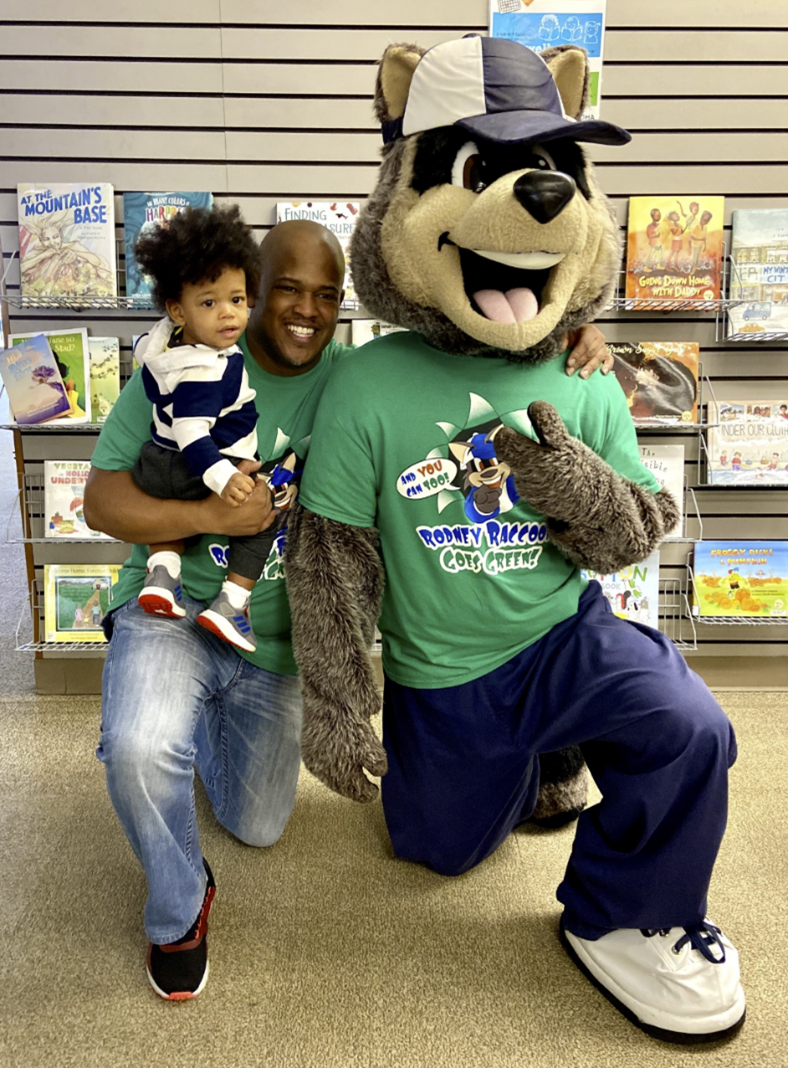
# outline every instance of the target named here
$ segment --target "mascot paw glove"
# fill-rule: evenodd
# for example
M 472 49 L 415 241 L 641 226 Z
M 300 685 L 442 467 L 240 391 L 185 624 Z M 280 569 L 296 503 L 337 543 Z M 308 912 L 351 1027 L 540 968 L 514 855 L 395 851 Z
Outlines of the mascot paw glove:
M 308 715 L 305 701 L 305 721 L 301 747 L 302 759 L 309 771 L 328 787 L 344 797 L 361 802 L 375 801 L 379 788 L 367 778 L 364 769 L 374 776 L 383 776 L 388 768 L 386 753 L 370 723 L 360 720 L 348 722 L 343 716 L 327 717 L 325 713 L 316 721 Z M 328 727 L 329 720 L 334 720 L 334 730 Z

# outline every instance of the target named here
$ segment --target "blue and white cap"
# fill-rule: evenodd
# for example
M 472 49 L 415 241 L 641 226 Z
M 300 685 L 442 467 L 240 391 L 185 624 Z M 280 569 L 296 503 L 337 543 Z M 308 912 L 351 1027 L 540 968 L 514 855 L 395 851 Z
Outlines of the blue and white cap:
M 616 125 L 599 120 L 578 121 L 566 115 L 556 84 L 545 61 L 532 49 L 509 39 L 471 36 L 437 45 L 425 53 L 415 68 L 403 117 L 383 124 L 383 142 L 445 126 L 458 126 L 474 136 L 499 143 L 527 143 L 566 137 L 576 141 L 621 145 L 631 141 L 631 134 Z

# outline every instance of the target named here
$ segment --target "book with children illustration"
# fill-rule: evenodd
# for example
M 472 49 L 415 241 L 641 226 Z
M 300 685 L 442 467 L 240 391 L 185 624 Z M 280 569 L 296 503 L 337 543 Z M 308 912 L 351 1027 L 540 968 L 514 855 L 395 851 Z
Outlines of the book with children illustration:
M 639 299 L 645 302 L 656 300 L 701 302 L 719 299 L 721 294 L 721 277 L 724 198 L 717 196 L 657 196 L 630 196 L 627 237 L 626 278 L 626 297 Z
M 50 185 L 22 183 L 17 186 L 21 284 L 23 297 L 63 299 L 117 297 L 115 228 L 113 188 L 109 183 L 59 183 Z
M 640 444 L 639 449 L 642 464 L 652 472 L 662 488 L 670 492 L 677 502 L 682 513 L 684 501 L 684 471 L 685 449 L 683 444 Z M 682 514 L 673 529 L 665 533 L 665 538 L 679 538 L 684 536 Z
M 58 643 L 71 642 L 100 643 L 105 642 L 102 623 L 112 603 L 112 587 L 117 580 L 121 565 L 109 564 L 50 564 L 44 566 L 44 597 L 45 641 Z
M 707 437 L 707 482 L 717 486 L 747 486 L 770 485 L 788 487 L 788 395 L 783 398 L 754 400 L 711 401 L 709 405 L 710 426 Z
M 732 212 L 732 239 L 729 296 L 744 303 L 729 308 L 728 336 L 749 335 L 755 340 L 765 333 L 788 334 L 788 208 L 772 209 L 739 209 Z
M 624 568 L 617 572 L 609 574 L 602 574 L 583 568 L 582 573 L 587 579 L 597 581 L 601 586 L 605 597 L 610 604 L 614 614 L 622 618 L 658 629 L 659 617 L 659 551 L 655 550 L 643 561 Z
M 84 491 L 91 465 L 89 461 L 75 460 L 44 461 L 44 533 L 46 538 L 89 539 L 107 539 L 107 534 L 90 529 L 84 519 L 83 507 Z
M 190 207 L 211 209 L 214 195 L 210 192 L 129 192 L 123 194 L 125 269 L 125 294 L 139 299 L 142 306 L 150 303 L 151 289 L 150 279 L 141 270 L 134 256 L 134 245 L 141 234 L 157 226 L 165 226 L 173 216 Z
M 635 424 L 641 426 L 670 426 L 696 423 L 698 416 L 699 347 L 697 343 L 683 342 L 622 342 L 607 344 L 607 349 L 614 359 L 613 371 L 626 397 Z
M 92 418 L 95 423 L 104 423 L 118 397 L 120 390 L 120 352 L 119 339 L 115 337 L 88 337 L 91 403 Z
M 337 236 L 345 257 L 346 269 L 344 284 L 345 295 L 340 307 L 346 309 L 357 309 L 359 305 L 353 284 L 350 257 L 350 240 L 360 208 L 359 202 L 317 201 L 277 202 L 276 209 L 276 223 L 296 219 L 306 219 L 318 222 Z
M 732 617 L 768 618 L 783 622 L 788 616 L 788 541 L 731 541 L 696 541 L 694 548 L 694 596 L 693 613 L 701 618 Z
M 576 45 L 587 51 L 589 71 L 588 103 L 580 119 L 600 119 L 601 86 L 606 0 L 489 0 L 489 18 L 490 36 L 514 40 L 538 52 L 561 45 Z
M 87 332 L 85 328 L 66 331 L 42 331 L 52 351 L 56 364 L 65 386 L 70 409 L 58 418 L 64 421 L 76 423 L 91 423 L 91 410 L 89 348 Z M 33 337 L 32 333 L 9 334 L 8 341 L 14 346 Z

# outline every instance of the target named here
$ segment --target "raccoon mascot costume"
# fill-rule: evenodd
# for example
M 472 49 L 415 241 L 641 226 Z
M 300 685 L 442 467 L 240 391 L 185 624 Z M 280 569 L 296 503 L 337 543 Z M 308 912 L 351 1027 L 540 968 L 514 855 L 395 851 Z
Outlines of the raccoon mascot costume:
M 605 121 L 580 121 L 587 81 L 585 52 L 569 47 L 538 55 L 513 41 L 470 37 L 433 47 L 391 46 L 381 61 L 375 103 L 385 142 L 378 183 L 360 217 L 351 248 L 356 289 L 369 312 L 406 330 L 380 338 L 343 361 L 326 389 L 313 431 L 298 509 L 290 521 L 287 572 L 304 697 L 303 760 L 327 786 L 356 801 L 372 800 L 377 791 L 364 772 L 380 775 L 387 828 L 397 855 L 452 876 L 486 859 L 537 806 L 539 755 L 578 746 L 604 798 L 579 816 L 572 854 L 556 896 L 564 906 L 560 936 L 574 962 L 619 1010 L 650 1034 L 673 1041 L 715 1040 L 738 1029 L 745 1014 L 736 949 L 706 917 L 706 892 L 726 821 L 728 768 L 736 756 L 732 728 L 707 689 L 661 632 L 614 617 L 597 584 L 584 580 L 581 567 L 608 573 L 646 557 L 678 519 L 677 504 L 642 466 L 624 394 L 612 376 L 567 377 L 562 342 L 566 331 L 591 320 L 609 299 L 621 257 L 618 229 L 579 143 L 624 144 L 630 135 Z M 382 634 L 385 679 L 382 746 L 369 720 L 380 709 L 369 652 L 376 622 Z M 580 795 L 562 796 L 560 782 L 545 807 L 556 815 L 583 807 Z

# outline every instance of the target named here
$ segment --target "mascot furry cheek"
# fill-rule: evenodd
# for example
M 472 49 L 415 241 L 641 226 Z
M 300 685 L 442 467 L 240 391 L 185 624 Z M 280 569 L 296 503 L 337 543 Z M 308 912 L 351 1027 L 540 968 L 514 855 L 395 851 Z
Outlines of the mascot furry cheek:
M 389 393 L 369 376 L 400 354 L 414 383 L 441 367 L 444 394 L 423 390 L 425 409 L 415 433 L 431 435 L 448 426 L 443 405 L 463 392 L 478 408 L 480 381 L 505 380 L 508 423 L 492 418 L 481 433 L 461 434 L 441 453 L 467 471 L 465 518 L 479 539 L 503 506 L 513 518 L 531 517 L 549 543 L 544 558 L 561 583 L 578 581 L 578 566 L 608 573 L 646 557 L 679 518 L 673 499 L 617 472 L 592 448 L 594 416 L 585 406 L 589 394 L 567 394 L 557 357 L 567 331 L 590 321 L 608 302 L 621 261 L 620 231 L 579 144 L 584 141 L 624 144 L 628 133 L 599 120 L 579 121 L 587 90 L 586 55 L 572 46 L 538 54 L 511 41 L 473 37 L 437 46 L 426 53 L 412 45 L 392 45 L 380 62 L 375 105 L 385 142 L 378 182 L 359 219 L 351 245 L 355 286 L 370 313 L 412 332 L 382 339 L 338 371 L 342 386 L 329 384 L 315 426 L 299 506 L 289 520 L 286 568 L 304 703 L 303 758 L 308 768 L 333 790 L 357 800 L 372 800 L 378 791 L 365 775 L 386 773 L 387 756 L 369 722 L 379 705 L 369 651 L 384 592 L 383 560 L 398 561 L 410 550 L 392 535 L 402 498 L 388 496 L 395 453 L 398 473 L 414 462 L 408 441 L 391 422 L 410 400 L 396 376 L 387 378 Z M 578 749 L 544 759 L 536 816 L 555 824 L 576 816 L 586 803 L 585 769 Z M 353 457 L 341 485 L 349 491 L 364 477 L 375 525 L 356 525 L 329 518 L 346 514 L 346 502 L 321 495 L 321 479 L 330 480 L 343 451 Z M 612 452 L 635 478 L 642 477 L 631 422 L 621 393 L 599 394 L 606 411 L 617 411 L 622 439 Z M 401 586 L 385 593 L 417 604 L 437 634 L 455 609 Z M 339 424 L 333 412 L 322 418 L 326 405 L 339 405 L 358 389 L 362 400 L 344 413 L 354 425 L 344 450 L 330 436 Z M 474 609 L 495 638 L 495 589 L 480 583 Z M 528 571 L 516 578 L 518 604 L 527 605 L 533 590 Z M 543 388 L 560 403 L 565 419 L 538 392 Z

